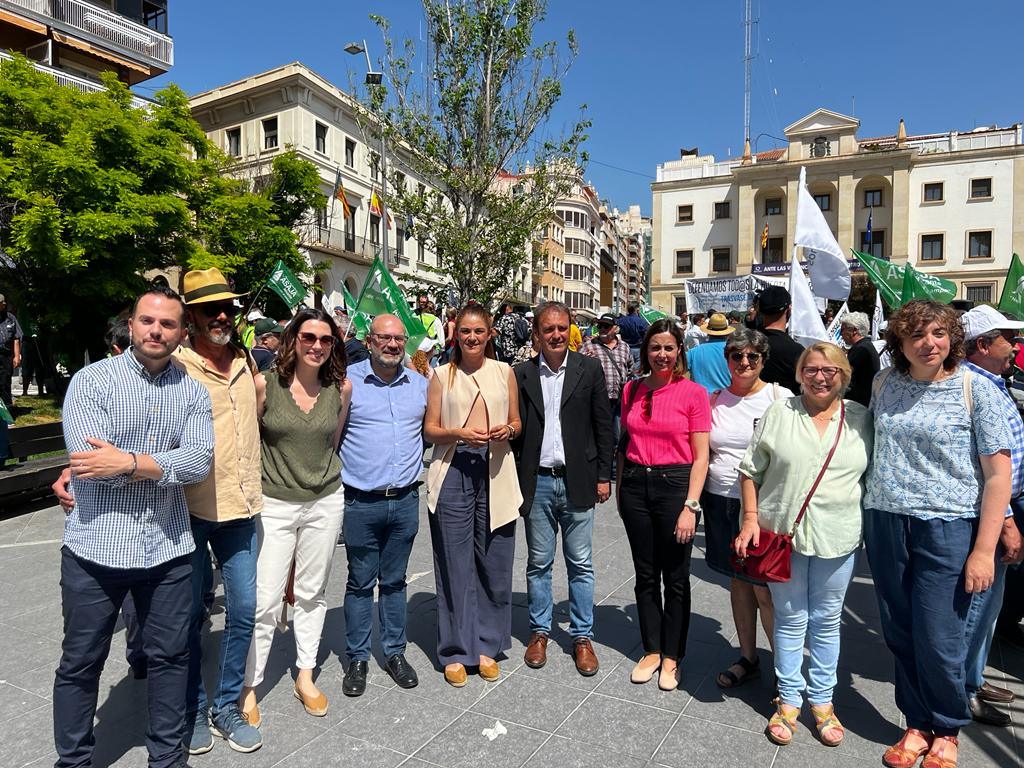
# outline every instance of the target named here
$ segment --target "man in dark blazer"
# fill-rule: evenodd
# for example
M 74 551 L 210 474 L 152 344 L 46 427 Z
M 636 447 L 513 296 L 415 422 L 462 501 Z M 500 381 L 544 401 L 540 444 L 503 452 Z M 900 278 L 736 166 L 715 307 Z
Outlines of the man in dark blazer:
M 585 676 L 596 674 L 599 664 L 592 646 L 594 575 L 592 563 L 592 538 L 595 504 L 606 501 L 610 495 L 609 457 L 613 447 L 612 418 L 602 366 L 598 360 L 568 350 L 570 323 L 569 308 L 560 302 L 547 302 L 536 310 L 532 330 L 541 354 L 515 367 L 523 429 L 513 444 L 523 501 L 520 513 L 524 516 L 528 551 L 527 578 L 531 633 L 524 662 L 533 669 L 544 666 L 553 610 L 551 575 L 558 531 L 561 527 L 569 583 L 570 633 L 573 640 L 573 657 L 578 671 Z

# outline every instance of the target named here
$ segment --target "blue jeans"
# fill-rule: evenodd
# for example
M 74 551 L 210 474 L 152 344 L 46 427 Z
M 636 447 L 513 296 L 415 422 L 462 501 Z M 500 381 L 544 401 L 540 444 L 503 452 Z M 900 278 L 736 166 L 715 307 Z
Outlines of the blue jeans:
M 594 521 L 594 508 L 573 507 L 567 500 L 564 478 L 539 475 L 533 503 L 525 522 L 525 531 L 528 548 L 527 583 L 531 631 L 548 635 L 551 629 L 553 606 L 551 583 L 551 573 L 555 552 L 558 528 L 562 530 L 562 548 L 568 574 L 570 618 L 570 635 L 574 638 L 592 638 L 594 606 L 594 574 L 592 562 L 592 537 Z
M 965 627 L 972 596 L 964 590 L 963 570 L 972 546 L 977 520 L 929 520 L 867 508 L 864 515 L 866 548 L 874 579 L 884 637 L 894 656 L 896 702 L 909 727 L 943 736 L 955 736 L 970 720 L 965 680 Z
M 831 702 L 837 679 L 837 667 L 840 650 L 840 626 L 845 595 L 853 573 L 856 551 L 837 558 L 823 558 L 792 553 L 792 576 L 788 582 L 773 582 L 768 584 L 774 607 L 774 658 L 780 698 L 783 703 L 799 708 L 803 703 L 803 694 L 806 688 L 808 701 L 813 705 L 823 705 Z M 810 650 L 807 681 L 802 675 L 803 653 L 805 641 Z
M 985 681 L 983 675 L 993 638 L 996 622 L 1002 605 L 1006 581 L 1007 565 L 1000 561 L 1001 553 L 997 553 L 996 558 L 994 580 L 991 588 L 983 592 L 975 593 L 971 596 L 971 605 L 968 611 L 965 631 L 967 644 L 967 653 L 965 662 L 966 688 L 968 697 L 973 697 Z
M 208 544 L 220 563 L 226 603 L 225 626 L 220 646 L 218 685 L 211 707 L 214 713 L 237 704 L 243 684 L 246 661 L 253 635 L 256 600 L 256 567 L 258 551 L 256 521 L 252 518 L 220 522 L 207 521 L 193 516 L 190 520 L 196 547 L 192 557 L 192 606 L 189 637 L 189 675 L 185 708 L 191 717 L 197 710 L 210 707 L 202 677 L 202 628 L 204 621 L 204 596 L 206 589 L 205 573 L 209 563 Z
M 348 564 L 348 574 L 344 604 L 347 652 L 350 661 L 368 661 L 370 657 L 374 588 L 379 583 L 378 612 L 382 647 L 386 658 L 406 651 L 406 580 L 408 561 L 418 529 L 419 491 L 414 489 L 390 498 L 345 487 L 345 512 L 343 525 Z

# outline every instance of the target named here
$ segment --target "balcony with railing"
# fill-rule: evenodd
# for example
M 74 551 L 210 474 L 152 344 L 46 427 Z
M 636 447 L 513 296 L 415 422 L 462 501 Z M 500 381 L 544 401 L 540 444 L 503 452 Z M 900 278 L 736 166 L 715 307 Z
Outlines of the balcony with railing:
M 58 69 L 36 62 L 31 62 L 34 69 L 49 75 L 55 79 L 60 85 L 73 88 L 86 93 L 105 91 L 106 87 L 101 83 L 68 73 Z M 146 109 L 152 106 L 153 102 L 138 96 L 132 95 L 132 107 Z M 0 50 L 0 60 L 11 60 L 14 58 L 8 53 Z
M 105 48 L 151 64 L 162 70 L 166 70 L 173 66 L 173 39 L 109 8 L 81 0 L 0 0 L 0 9 L 9 8 Z
M 381 244 L 368 238 L 355 235 L 333 227 L 317 225 L 312 225 L 302 238 L 308 245 L 327 252 L 342 255 L 354 255 L 370 261 L 381 248 Z

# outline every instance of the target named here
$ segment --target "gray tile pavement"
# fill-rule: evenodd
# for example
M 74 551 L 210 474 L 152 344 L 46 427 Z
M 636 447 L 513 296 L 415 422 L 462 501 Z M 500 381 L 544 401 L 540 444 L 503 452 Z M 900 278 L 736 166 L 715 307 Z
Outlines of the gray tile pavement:
M 341 695 L 344 618 L 341 606 L 345 577 L 345 550 L 339 547 L 328 589 L 329 606 L 318 682 L 332 704 L 325 718 L 309 718 L 291 694 L 294 652 L 291 632 L 276 637 L 261 694 L 265 747 L 250 756 L 234 753 L 220 740 L 209 754 L 190 758 L 192 766 L 394 768 L 463 767 L 641 768 L 699 766 L 703 768 L 817 766 L 853 768 L 879 764 L 884 747 L 900 736 L 900 716 L 893 700 L 891 658 L 882 641 L 870 574 L 861 562 L 847 601 L 836 706 L 849 734 L 838 750 L 817 743 L 810 714 L 805 712 L 793 746 L 776 748 L 762 735 L 772 696 L 769 651 L 762 651 L 763 677 L 731 693 L 717 688 L 714 675 L 736 657 L 726 582 L 705 566 L 698 535 L 693 568 L 693 619 L 680 689 L 666 694 L 654 685 L 632 685 L 627 675 L 640 652 L 628 546 L 613 507 L 600 507 L 595 531 L 597 676 L 585 679 L 577 674 L 569 654 L 567 591 L 563 566 L 556 565 L 554 584 L 557 629 L 553 633 L 547 666 L 535 671 L 521 663 L 528 627 L 525 580 L 525 545 L 520 531 L 514 580 L 513 641 L 499 681 L 490 685 L 473 676 L 464 689 L 451 689 L 434 667 L 435 611 L 432 562 L 425 510 L 409 569 L 409 658 L 420 674 L 420 686 L 408 692 L 397 688 L 378 664 L 372 664 L 367 694 L 355 700 Z M 52 508 L 0 519 L 0 767 L 53 765 L 51 691 L 62 632 L 58 577 L 62 512 Z M 144 767 L 145 683 L 128 675 L 123 629 L 118 628 L 101 682 L 96 732 L 96 766 Z M 1023 766 L 1019 724 L 1024 718 L 1024 702 L 1009 707 L 1016 724 L 1004 730 L 972 725 L 962 733 L 961 766 Z M 990 680 L 1024 695 L 1024 654 L 997 644 L 990 660 Z M 219 600 L 206 640 L 206 674 L 213 680 L 215 650 L 224 626 Z

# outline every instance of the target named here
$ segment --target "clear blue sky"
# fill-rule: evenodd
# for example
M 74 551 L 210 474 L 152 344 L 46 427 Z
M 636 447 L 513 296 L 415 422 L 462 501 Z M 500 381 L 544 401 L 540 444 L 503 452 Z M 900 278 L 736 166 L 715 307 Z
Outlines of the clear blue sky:
M 1024 120 L 1024 74 L 1020 36 L 1024 30 L 1024 2 L 1017 0 L 899 2 L 870 0 L 849 4 L 804 0 L 754 1 L 755 25 L 751 133 L 781 136 L 785 126 L 821 106 L 849 115 L 855 109 L 862 137 L 893 134 L 902 116 L 911 134 L 971 129 L 979 125 L 1010 124 Z M 563 97 L 550 129 L 556 131 L 578 118 L 581 103 L 593 125 L 587 145 L 592 161 L 586 172 L 601 196 L 620 208 L 636 202 L 649 215 L 655 165 L 678 157 L 679 148 L 696 146 L 719 159 L 742 153 L 743 89 L 743 0 L 588 0 L 551 0 L 548 18 L 539 29 L 538 39 L 564 39 L 566 29 L 575 28 L 581 52 L 564 83 Z M 395 37 L 419 36 L 422 5 L 412 0 L 172 0 L 169 25 L 175 41 L 175 66 L 169 74 L 143 85 L 144 89 L 175 81 L 190 95 L 297 59 L 344 88 L 352 73 L 361 79 L 366 63 L 341 50 L 349 40 L 366 38 L 372 57 L 383 55 L 382 39 L 367 15 L 376 12 L 391 19 Z M 762 135 L 755 148 L 764 151 L 780 144 Z

